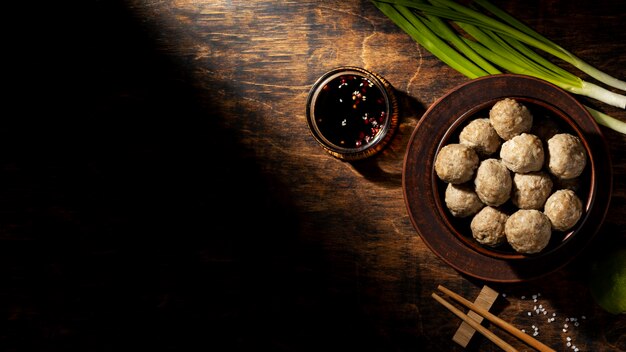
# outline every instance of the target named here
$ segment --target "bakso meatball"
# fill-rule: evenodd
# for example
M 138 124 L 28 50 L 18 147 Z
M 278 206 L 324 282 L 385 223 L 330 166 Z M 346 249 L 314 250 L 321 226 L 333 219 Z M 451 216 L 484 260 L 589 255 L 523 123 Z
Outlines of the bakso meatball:
M 547 167 L 552 174 L 562 179 L 569 179 L 577 177 L 582 173 L 586 165 L 586 152 L 579 138 L 573 135 L 565 133 L 555 135 L 547 141 L 548 148 L 547 153 Z
M 507 220 L 505 226 L 505 233 L 507 241 L 515 251 L 522 253 L 531 254 L 541 252 L 547 245 L 551 237 L 551 224 L 549 218 L 543 213 L 537 210 L 531 209 L 520 209 L 510 216 Z
M 544 159 L 544 153 L 542 141 L 536 136 L 531 134 L 523 133 L 503 143 L 500 153 L 501 159 L 505 166 L 514 172 L 523 173 L 538 171 L 543 167 Z
M 499 136 L 487 118 L 479 118 L 471 121 L 467 126 L 463 128 L 459 136 L 460 143 L 474 148 L 480 155 L 487 156 L 493 154 L 500 148 L 501 140 Z
M 440 149 L 435 161 L 435 170 L 439 178 L 445 182 L 450 183 L 458 184 L 466 182 L 472 179 L 474 172 L 478 166 L 479 160 L 478 156 L 474 150 L 466 145 L 458 144 L 449 144 Z
M 523 209 L 542 209 L 548 197 L 550 196 L 553 185 L 553 183 L 549 175 L 543 172 L 532 172 L 534 173 L 521 174 L 517 173 L 513 176 L 512 183 L 512 188 L 511 199 L 513 204 L 517 207 Z
M 463 218 L 477 213 L 484 205 L 474 191 L 470 184 L 448 184 L 445 193 L 445 203 L 453 216 Z
M 582 202 L 572 190 L 560 190 L 553 193 L 547 200 L 544 208 L 544 212 L 550 220 L 554 230 L 563 231 L 571 229 L 579 220 L 582 214 Z
M 496 102 L 489 112 L 489 120 L 499 136 L 505 140 L 508 140 L 522 133 L 529 132 L 533 124 L 533 117 L 527 107 L 513 99 L 509 98 L 504 99 Z
M 498 159 L 491 158 L 481 162 L 477 170 L 474 182 L 475 184 L 475 190 L 481 201 L 487 205 L 494 206 L 498 206 L 504 203 L 509 199 L 512 185 L 512 182 L 510 172 L 504 164 Z
M 481 244 L 492 246 L 496 246 L 505 242 L 506 242 L 505 228 L 505 224 L 508 218 L 508 215 L 501 211 L 492 207 L 488 206 L 483 208 L 473 218 L 470 225 L 473 237 Z

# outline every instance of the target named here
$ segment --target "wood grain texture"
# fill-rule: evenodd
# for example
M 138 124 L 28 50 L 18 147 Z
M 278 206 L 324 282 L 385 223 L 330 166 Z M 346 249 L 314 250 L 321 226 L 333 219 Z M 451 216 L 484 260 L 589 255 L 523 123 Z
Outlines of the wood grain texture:
M 1 121 L 0 265 L 3 282 L 0 298 L 6 313 L 0 339 L 4 351 L 106 351 L 132 348 L 144 350 L 407 351 L 462 351 L 451 339 L 459 323 L 429 297 L 439 283 L 466 297 L 475 297 L 484 283 L 460 275 L 430 252 L 409 222 L 401 189 L 402 164 L 407 142 L 421 115 L 438 98 L 467 79 L 446 66 L 416 44 L 367 1 L 117 0 L 54 4 L 26 10 L 37 35 L 11 39 L 10 109 L 17 112 Z M 604 129 L 615 174 L 611 207 L 598 239 L 579 259 L 550 276 L 522 285 L 492 285 L 507 297 L 492 308 L 501 318 L 527 331 L 540 326 L 539 340 L 558 350 L 567 350 L 567 336 L 583 351 L 626 350 L 626 319 L 603 312 L 594 303 L 585 282 L 590 261 L 615 244 L 626 242 L 626 136 Z M 307 94 L 314 81 L 328 69 L 345 65 L 361 66 L 384 76 L 398 91 L 402 113 L 398 132 L 387 149 L 371 160 L 343 163 L 325 153 L 309 134 L 304 114 Z M 603 1 L 506 2 L 505 8 L 553 40 L 603 70 L 622 77 L 626 61 L 625 14 L 619 2 Z M 497 351 L 489 341 L 476 338 L 469 350 Z M 626 111 L 589 103 L 626 122 Z M 540 304 L 558 319 L 550 323 L 533 309 Z M 580 325 L 563 330 L 566 317 L 577 317 Z M 525 346 L 503 334 L 505 341 L 520 349 Z M 536 303 L 530 297 L 541 292 Z
M 498 293 L 486 285 L 484 285 L 473 303 L 478 306 L 488 311 L 499 296 Z M 473 328 L 463 321 L 451 339 L 462 347 L 467 347 L 476 332 Z M 482 323 L 484 318 L 480 315 L 470 309 L 466 314 L 479 323 Z

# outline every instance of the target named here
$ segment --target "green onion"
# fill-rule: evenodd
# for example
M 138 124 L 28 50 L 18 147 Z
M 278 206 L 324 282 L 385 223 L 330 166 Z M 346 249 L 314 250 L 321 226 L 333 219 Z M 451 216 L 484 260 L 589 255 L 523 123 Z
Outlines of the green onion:
M 518 29 L 511 25 L 508 25 L 477 11 L 457 3 L 451 0 L 430 0 L 436 5 L 448 7 L 449 9 L 460 12 L 469 16 L 474 17 L 480 21 L 482 26 L 486 27 L 510 36 L 518 40 L 550 54 L 564 61 L 569 63 L 598 80 L 608 85 L 622 90 L 626 90 L 626 82 L 615 78 L 595 68 L 578 57 L 529 28 L 518 21 L 513 21 L 513 24 L 519 26 L 523 31 Z M 505 20 L 509 20 L 513 18 L 486 0 L 483 0 L 478 3 L 494 11 Z
M 449 41 L 471 60 L 479 66 L 485 71 L 490 74 L 497 74 L 502 72 L 497 69 L 475 51 L 460 37 L 443 21 L 438 17 L 430 15 L 427 15 L 424 23 L 432 30 L 439 33 L 444 39 Z
M 375 5 L 387 16 L 395 22 L 398 26 L 412 37 L 417 42 L 444 62 L 461 73 L 470 78 L 475 78 L 486 75 L 487 73 L 453 49 L 444 41 L 429 29 L 418 16 L 411 12 L 408 8 L 399 5 L 393 6 L 389 4 L 381 2 L 375 2 Z
M 525 33 L 549 46 L 566 54 L 566 57 L 562 59 L 571 64 L 595 78 L 599 81 L 611 86 L 622 90 L 626 90 L 626 82 L 613 77 L 597 69 L 576 56 L 522 23 L 496 6 L 485 0 L 473 0 L 478 4 L 509 24 L 515 28 Z M 536 48 L 542 49 L 540 46 Z
M 585 107 L 599 124 L 612 129 L 616 131 L 621 133 L 626 134 L 626 123 L 622 121 L 601 112 L 590 107 L 586 106 Z
M 626 96 L 613 92 L 598 85 L 586 81 L 551 62 L 532 50 L 529 46 L 539 49 L 573 65 L 602 82 L 615 88 L 626 89 L 626 83 L 596 69 L 525 25 L 486 0 L 473 0 L 479 5 L 498 18 L 491 17 L 476 10 L 448 0 L 430 0 L 430 4 L 423 0 L 371 0 L 389 18 L 421 45 L 445 63 L 471 79 L 491 74 L 501 73 L 498 67 L 509 72 L 528 75 L 543 79 L 575 94 L 586 96 L 617 107 L 626 108 Z M 616 131 L 626 134 L 626 123 L 593 109 L 586 107 L 597 122 Z

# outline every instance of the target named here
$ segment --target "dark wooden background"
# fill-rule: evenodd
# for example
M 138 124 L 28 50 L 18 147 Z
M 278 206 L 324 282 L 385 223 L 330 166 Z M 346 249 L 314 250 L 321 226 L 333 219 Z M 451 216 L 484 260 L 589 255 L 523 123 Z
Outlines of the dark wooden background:
M 472 298 L 485 283 L 458 274 L 427 249 L 407 217 L 401 187 L 402 162 L 407 142 L 423 111 L 446 91 L 468 80 L 437 60 L 392 24 L 368 1 L 224 1 L 89 0 L 25 6 L 5 13 L 20 23 L 4 30 L 6 106 L 0 122 L 0 290 L 0 351 L 118 351 L 122 350 L 237 351 L 461 351 L 450 339 L 459 321 L 429 297 L 439 283 Z M 626 351 L 626 318 L 605 313 L 594 302 L 586 285 L 591 261 L 626 238 L 626 136 L 603 128 L 613 162 L 614 192 L 607 218 L 592 246 L 562 270 L 526 284 L 490 285 L 508 296 L 499 300 L 494 309 L 502 318 L 532 333 L 532 324 L 540 327 L 540 339 L 559 351 L 568 350 L 566 336 L 583 351 Z M 328 69 L 352 64 L 380 73 L 394 85 L 401 97 L 402 117 L 397 135 L 384 153 L 366 161 L 345 164 L 325 153 L 309 134 L 304 113 L 307 94 L 313 82 Z M 626 14 L 623 1 L 562 1 L 507 2 L 503 7 L 561 45 L 604 70 L 626 80 Z M 526 313 L 539 304 L 559 318 L 553 323 Z M 471 350 L 496 351 L 497 347 L 480 337 Z M 563 332 L 564 317 L 579 317 L 580 325 Z M 625 122 L 626 111 L 595 105 Z M 525 346 L 501 334 L 518 349 Z M 541 292 L 538 304 L 528 298 Z

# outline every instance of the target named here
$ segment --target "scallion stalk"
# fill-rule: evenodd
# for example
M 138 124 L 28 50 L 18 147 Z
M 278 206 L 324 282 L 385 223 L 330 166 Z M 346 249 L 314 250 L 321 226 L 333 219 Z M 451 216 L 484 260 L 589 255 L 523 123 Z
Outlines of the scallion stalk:
M 483 30 L 473 25 L 458 23 L 460 27 L 481 43 L 492 52 L 483 54 L 493 60 L 497 59 L 501 63 L 505 63 L 507 65 L 497 64 L 509 71 L 516 73 L 521 73 L 537 77 L 550 82 L 566 90 L 579 95 L 583 95 L 601 101 L 610 105 L 622 108 L 626 108 L 626 96 L 615 93 L 595 84 L 583 80 L 571 74 L 565 74 L 561 72 L 555 72 L 524 55 L 519 51 L 509 45 L 499 35 L 488 30 Z M 531 50 L 517 42 L 518 48 L 526 48 L 523 50 Z M 502 62 L 502 58 L 508 59 Z
M 449 0 L 429 0 L 430 4 L 422 0 L 371 0 L 379 9 L 420 44 L 445 63 L 471 79 L 500 72 L 499 67 L 509 72 L 528 75 L 543 79 L 573 93 L 589 97 L 617 107 L 626 108 L 626 96 L 619 94 L 587 81 L 556 65 L 535 52 L 526 45 L 542 50 L 576 66 L 602 82 L 621 89 L 626 89 L 626 83 L 601 72 L 587 64 L 562 48 L 525 25 L 486 0 L 473 0 L 497 18 L 493 18 L 474 9 L 461 5 Z M 586 107 L 597 122 L 616 131 L 626 134 L 626 123 L 593 109 Z M 455 30 L 445 22 L 450 20 L 456 24 Z
M 487 0 L 473 0 L 478 4 L 501 19 L 508 23 L 513 27 L 550 46 L 565 53 L 572 61 L 565 60 L 589 75 L 608 85 L 622 90 L 626 90 L 626 82 L 618 79 L 610 75 L 599 70 L 560 46 L 545 37 L 516 19 Z
M 477 53 L 468 46 L 463 39 L 454 33 L 452 29 L 443 21 L 438 17 L 431 15 L 427 15 L 425 20 L 423 22 L 434 32 L 439 33 L 444 40 L 447 40 L 462 53 L 475 63 L 485 71 L 490 74 L 497 74 L 502 72 L 499 70 Z
M 626 90 L 626 82 L 611 76 L 601 71 L 584 61 L 565 49 L 522 24 L 518 21 L 514 21 L 514 24 L 525 30 L 520 30 L 513 26 L 506 24 L 484 14 L 463 5 L 457 3 L 451 0 L 429 0 L 436 5 L 439 4 L 461 13 L 477 19 L 480 23 L 479 25 L 487 27 L 493 30 L 510 36 L 518 40 L 552 55 L 564 61 L 569 63 L 598 80 L 608 85 L 622 90 Z M 505 15 L 504 11 L 497 11 L 495 5 L 491 4 L 486 0 L 481 0 L 480 5 L 487 6 L 498 14 L 508 20 L 513 16 Z
M 601 112 L 590 107 L 586 106 L 585 107 L 599 124 L 612 129 L 616 131 L 621 133 L 626 134 L 626 122 L 619 120 Z

